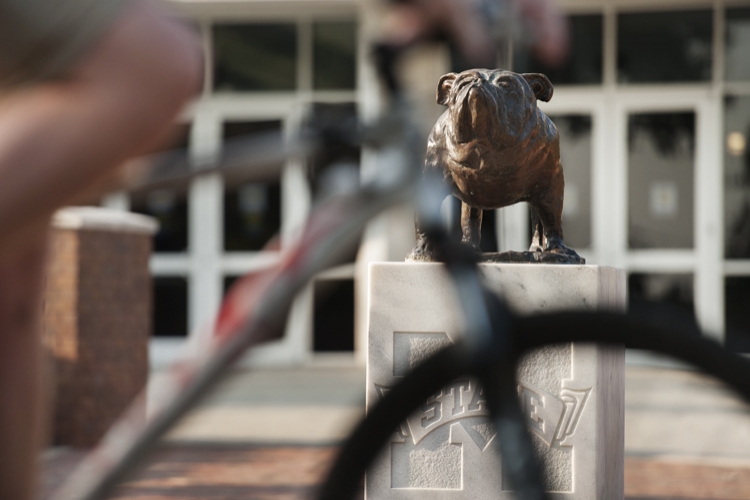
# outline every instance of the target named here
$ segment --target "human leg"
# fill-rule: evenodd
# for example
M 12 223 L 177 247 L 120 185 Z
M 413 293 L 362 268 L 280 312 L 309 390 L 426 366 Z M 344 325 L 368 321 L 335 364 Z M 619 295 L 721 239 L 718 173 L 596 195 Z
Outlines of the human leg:
M 122 161 L 151 147 L 168 134 L 178 113 L 200 86 L 200 58 L 187 30 L 162 15 L 146 0 L 134 0 L 90 51 L 62 78 L 8 92 L 0 98 L 0 284 L 0 450 L 0 499 L 28 500 L 32 498 L 35 464 L 42 439 L 41 412 L 41 367 L 37 327 L 46 224 L 50 213 L 109 174 Z
M 27 230 L 13 248 L 0 253 L 0 444 L 0 498 L 25 500 L 33 498 L 33 483 L 39 451 L 43 440 L 43 425 L 46 421 L 43 406 L 42 376 L 43 370 L 38 328 L 40 303 L 45 257 L 47 228 L 37 224 L 33 229 Z
M 0 99 L 0 235 L 0 241 L 5 241 L 30 221 L 43 217 L 107 175 L 122 161 L 154 145 L 168 133 L 177 114 L 185 103 L 199 89 L 201 78 L 199 53 L 187 30 L 159 13 L 156 7 L 146 0 L 137 0 L 124 8 L 120 17 L 92 49 L 74 66 L 67 77 L 12 92 Z

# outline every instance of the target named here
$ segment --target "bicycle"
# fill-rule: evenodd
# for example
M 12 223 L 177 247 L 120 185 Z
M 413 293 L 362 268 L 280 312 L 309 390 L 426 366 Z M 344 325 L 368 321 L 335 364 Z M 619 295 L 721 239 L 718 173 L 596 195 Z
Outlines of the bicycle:
M 402 99 L 394 65 L 402 47 L 378 46 L 380 72 L 392 95 L 391 109 L 378 122 L 356 134 L 335 127 L 318 130 L 286 147 L 277 135 L 245 143 L 221 165 L 201 171 L 205 173 L 272 164 L 272 159 L 309 153 L 322 143 L 329 148 L 358 141 L 393 153 L 396 159 L 378 180 L 349 195 L 330 199 L 316 208 L 301 239 L 282 259 L 280 266 L 266 275 L 239 284 L 227 298 L 218 317 L 210 356 L 179 366 L 166 383 L 184 388 L 163 412 L 157 414 L 143 433 L 136 420 L 144 401 L 132 409 L 61 491 L 61 495 L 90 499 L 101 498 L 126 475 L 180 417 L 206 394 L 233 362 L 250 347 L 281 336 L 285 315 L 294 296 L 318 272 L 344 259 L 356 245 L 367 221 L 387 207 L 415 196 L 422 225 L 438 243 L 438 251 L 456 286 L 467 321 L 464 340 L 435 354 L 394 388 L 358 427 L 343 448 L 319 496 L 326 500 L 352 497 L 367 466 L 396 427 L 430 395 L 455 378 L 471 374 L 481 380 L 498 436 L 497 441 L 512 485 L 519 499 L 545 499 L 539 472 L 518 403 L 514 379 L 516 362 L 526 351 L 554 342 L 604 342 L 659 351 L 692 363 L 723 380 L 750 402 L 750 364 L 702 337 L 689 337 L 653 324 L 651 312 L 629 316 L 610 313 L 564 313 L 522 318 L 513 315 L 499 298 L 484 290 L 477 275 L 474 256 L 450 240 L 443 230 L 438 207 L 445 194 L 440 178 L 420 179 L 421 149 L 407 103 Z M 167 159 L 151 178 L 137 180 L 138 185 L 163 186 L 190 177 Z

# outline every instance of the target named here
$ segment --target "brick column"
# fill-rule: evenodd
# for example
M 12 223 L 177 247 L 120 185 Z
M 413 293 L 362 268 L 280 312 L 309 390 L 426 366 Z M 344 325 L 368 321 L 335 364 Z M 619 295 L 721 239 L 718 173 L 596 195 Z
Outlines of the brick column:
M 44 304 L 43 325 L 44 345 L 53 362 L 55 374 L 55 402 L 53 442 L 58 445 L 89 446 L 95 444 L 123 410 L 144 387 L 148 377 L 148 343 L 151 332 L 151 281 L 149 266 L 153 234 L 158 226 L 151 217 L 91 206 L 61 209 L 53 218 Z

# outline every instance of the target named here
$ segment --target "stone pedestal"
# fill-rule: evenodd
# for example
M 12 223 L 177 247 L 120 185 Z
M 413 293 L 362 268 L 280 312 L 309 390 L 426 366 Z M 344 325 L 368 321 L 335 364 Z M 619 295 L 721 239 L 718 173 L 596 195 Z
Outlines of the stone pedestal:
M 624 348 L 577 344 L 566 344 L 538 349 L 522 360 L 518 372 L 518 392 L 537 455 L 542 460 L 544 484 L 554 499 L 621 500 L 623 496 L 624 408 Z M 405 421 L 367 473 L 366 500 L 473 500 L 514 498 L 503 473 L 501 460 L 491 442 L 497 437 L 474 379 L 458 380 L 427 400 L 421 410 Z M 462 335 L 462 317 L 451 281 L 440 264 L 414 263 L 377 263 L 370 267 L 369 335 L 367 373 L 367 408 L 372 408 L 384 393 L 427 356 Z M 623 310 L 626 305 L 625 272 L 607 267 L 562 265 L 484 264 L 479 267 L 486 285 L 504 297 L 512 309 L 520 314 L 561 310 Z
M 60 445 L 93 446 L 114 421 L 146 384 L 149 370 L 148 353 L 151 325 L 151 280 L 149 265 L 153 235 L 157 226 L 155 219 L 137 214 L 92 207 L 75 207 L 58 211 L 53 219 L 46 282 L 42 328 L 45 348 L 54 365 L 54 443 Z

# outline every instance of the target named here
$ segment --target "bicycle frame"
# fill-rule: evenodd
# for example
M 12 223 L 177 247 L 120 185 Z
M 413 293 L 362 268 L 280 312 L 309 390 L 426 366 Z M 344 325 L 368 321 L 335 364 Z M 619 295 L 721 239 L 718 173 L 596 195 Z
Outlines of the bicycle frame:
M 338 500 L 352 497 L 367 466 L 393 430 L 432 393 L 455 378 L 469 374 L 480 378 L 498 435 L 497 440 L 512 485 L 519 499 L 547 499 L 517 398 L 515 376 L 517 359 L 526 351 L 546 344 L 565 342 L 604 342 L 655 350 L 692 363 L 721 378 L 750 402 L 750 364 L 706 339 L 687 337 L 652 325 L 646 320 L 610 313 L 567 313 L 527 318 L 515 317 L 496 296 L 486 291 L 480 283 L 473 256 L 448 238 L 441 226 L 439 206 L 446 193 L 440 179 L 420 176 L 422 147 L 406 101 L 400 98 L 391 60 L 383 63 L 380 68 L 393 92 L 391 108 L 378 122 L 361 133 L 363 143 L 396 153 L 391 164 L 385 165 L 378 181 L 364 186 L 357 192 L 321 203 L 313 212 L 299 241 L 282 256 L 281 263 L 263 275 L 246 277 L 236 283 L 225 300 L 202 356 L 184 359 L 170 368 L 160 383 L 166 390 L 162 405 L 147 425 L 139 417 L 145 406 L 145 395 L 141 395 L 58 493 L 58 498 L 92 500 L 102 498 L 133 469 L 158 441 L 187 411 L 195 406 L 250 347 L 282 336 L 285 317 L 296 294 L 319 272 L 342 261 L 355 248 L 368 220 L 393 204 L 415 199 L 423 227 L 438 240 L 438 252 L 452 277 L 466 320 L 465 340 L 436 354 L 395 387 L 360 425 L 344 447 L 321 492 L 321 499 Z M 249 161 L 240 154 L 226 163 L 198 173 L 164 169 L 148 178 L 138 178 L 133 185 L 167 185 L 199 174 L 270 163 L 270 159 L 306 154 L 320 141 L 307 139 L 283 146 L 266 146 Z

